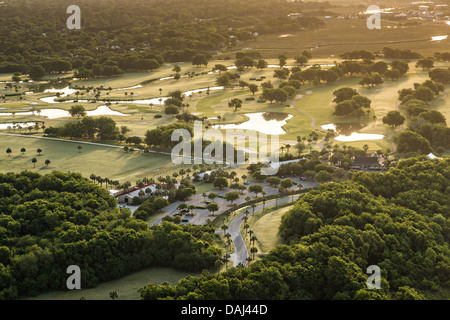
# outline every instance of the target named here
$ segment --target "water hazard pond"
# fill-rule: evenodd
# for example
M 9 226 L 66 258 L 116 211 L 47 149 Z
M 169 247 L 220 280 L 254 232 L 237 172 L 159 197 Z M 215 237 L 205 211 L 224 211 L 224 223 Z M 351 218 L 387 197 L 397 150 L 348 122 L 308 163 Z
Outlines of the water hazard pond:
M 362 133 L 358 132 L 366 126 L 360 123 L 337 123 L 333 124 L 326 124 L 321 126 L 322 129 L 327 130 L 331 130 L 335 131 L 338 135 L 333 139 L 337 141 L 347 142 L 367 140 L 380 140 L 384 138 L 384 135 L 376 134 Z
M 244 115 L 250 119 L 246 121 L 238 124 L 222 124 L 214 125 L 213 128 L 222 129 L 237 129 L 252 130 L 266 134 L 275 135 L 281 135 L 287 133 L 283 128 L 284 125 L 286 125 L 287 121 L 293 117 L 291 114 L 278 112 L 262 112 L 260 113 L 249 113 Z

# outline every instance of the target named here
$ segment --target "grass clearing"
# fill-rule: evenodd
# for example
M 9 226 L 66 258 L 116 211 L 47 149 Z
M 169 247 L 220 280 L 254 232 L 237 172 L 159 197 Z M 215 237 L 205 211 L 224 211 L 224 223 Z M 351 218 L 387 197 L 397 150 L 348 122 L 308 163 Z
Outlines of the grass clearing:
M 118 279 L 102 283 L 94 288 L 76 290 L 56 291 L 43 294 L 37 296 L 24 299 L 25 300 L 79 300 L 82 296 L 88 300 L 110 300 L 109 292 L 113 291 L 117 291 L 118 295 L 118 300 L 140 300 L 140 295 L 138 290 L 148 284 L 162 284 L 163 282 L 167 282 L 172 285 L 176 285 L 179 280 L 191 275 L 198 275 L 198 273 L 186 272 L 178 271 L 170 268 L 156 267 L 152 267 L 131 274 Z
M 267 254 L 278 245 L 284 243 L 279 233 L 279 228 L 282 216 L 293 207 L 292 202 L 287 202 L 277 205 L 279 206 L 273 206 L 257 212 L 248 220 L 249 229 L 253 231 L 257 239 L 255 243 L 258 250 L 258 254 Z M 251 244 L 247 236 L 245 238 L 247 245 L 250 249 Z M 245 230 L 243 234 L 245 236 Z
M 103 146 L 80 144 L 71 142 L 37 139 L 24 136 L 12 136 L 0 135 L 0 149 L 3 153 L 0 157 L 1 172 L 20 172 L 24 170 L 34 171 L 43 174 L 56 170 L 65 172 L 69 171 L 74 172 L 80 172 L 83 176 L 88 177 L 93 173 L 100 176 L 123 182 L 128 181 L 133 182 L 146 176 L 151 177 L 156 175 L 154 169 L 159 169 L 158 175 L 165 174 L 172 169 L 170 156 L 161 154 L 152 153 L 144 154 L 140 152 L 126 153 L 122 149 Z M 5 152 L 7 148 L 12 148 L 12 153 L 10 157 Z M 31 159 L 35 157 L 38 160 L 34 169 Z M 44 163 L 47 158 L 52 162 L 47 167 Z M 19 151 L 23 146 L 27 151 L 23 154 Z M 39 148 L 43 150 L 39 157 L 36 151 Z M 82 146 L 81 152 L 77 150 L 78 145 Z

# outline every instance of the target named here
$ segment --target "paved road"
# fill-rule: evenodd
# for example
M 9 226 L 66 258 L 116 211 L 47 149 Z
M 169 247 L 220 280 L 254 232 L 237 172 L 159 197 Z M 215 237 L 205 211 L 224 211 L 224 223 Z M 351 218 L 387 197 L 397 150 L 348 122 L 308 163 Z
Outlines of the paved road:
M 219 204 L 219 212 L 218 210 L 213 217 L 207 209 L 194 209 L 195 216 L 191 217 L 183 217 L 183 219 L 187 219 L 190 224 L 201 225 L 206 224 L 208 219 L 212 220 L 226 210 L 230 208 L 230 202 L 228 202 L 222 198 L 217 198 L 213 200 Z M 160 224 L 164 216 L 174 216 L 174 214 L 178 213 L 177 206 L 184 201 L 179 201 L 171 204 L 163 209 L 163 214 L 151 224 L 153 225 Z M 263 186 L 263 190 L 266 192 L 267 196 L 278 193 L 278 188 L 271 187 L 267 182 L 251 182 L 247 187 L 248 187 L 254 184 L 259 184 Z M 188 205 L 202 206 L 204 199 L 201 194 L 194 194 L 190 199 L 184 202 Z M 291 181 L 302 185 L 303 189 L 316 187 L 319 183 L 315 182 L 302 181 L 297 177 L 291 177 Z M 233 203 L 240 204 L 244 203 L 247 196 L 254 198 L 254 194 L 247 191 L 246 190 L 242 196 Z M 211 190 L 214 192 L 222 196 L 231 190 Z M 298 187 L 294 186 L 294 190 Z M 261 197 L 260 193 L 258 197 Z
M 241 213 L 234 219 L 229 223 L 229 227 L 225 232 L 231 233 L 231 239 L 236 250 L 230 255 L 230 260 L 233 261 L 233 266 L 235 267 L 240 264 L 246 266 L 248 261 L 249 253 L 244 239 L 240 231 L 241 226 L 246 213 Z M 272 205 L 283 203 L 289 201 L 296 200 L 302 195 L 294 195 L 293 197 L 291 196 L 284 198 L 276 200 L 270 200 L 265 202 L 265 207 L 274 206 Z M 254 211 L 257 212 L 263 209 L 263 203 L 261 203 L 256 206 Z M 253 209 L 248 208 L 250 212 L 249 216 L 253 213 Z M 223 230 L 218 232 L 223 232 Z

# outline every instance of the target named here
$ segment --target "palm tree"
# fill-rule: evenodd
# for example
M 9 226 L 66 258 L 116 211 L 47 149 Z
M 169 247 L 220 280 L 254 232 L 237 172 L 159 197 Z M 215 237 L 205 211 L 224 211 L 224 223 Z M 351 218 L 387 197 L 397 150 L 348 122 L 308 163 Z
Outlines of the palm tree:
M 82 146 L 80 145 L 76 148 L 78 148 L 79 153 L 81 153 Z
M 227 243 L 229 247 L 230 250 L 231 248 L 232 239 L 231 241 L 231 235 L 232 234 L 228 233 L 224 236 L 227 238 Z
M 37 161 L 37 160 L 38 159 L 34 158 L 31 160 L 34 165 L 34 169 Z
M 7 148 L 6 152 L 8 155 L 9 157 L 10 155 L 12 152 L 13 151 L 9 148 Z
M 289 154 L 289 150 L 291 146 L 290 144 L 286 144 L 287 154 Z
M 229 260 L 230 256 L 230 254 L 226 253 L 223 257 L 222 261 L 225 263 L 225 268 L 227 268 L 227 264 Z
M 40 157 L 42 150 L 43 149 L 38 148 L 37 151 L 37 152 Z
M 251 240 L 252 244 L 253 248 L 256 240 L 257 240 L 256 236 L 253 235 L 250 240 Z
M 48 168 L 48 165 L 52 162 L 48 159 L 47 160 L 46 158 L 45 163 Z
M 246 236 L 247 235 L 249 227 L 250 227 L 249 224 L 245 223 L 247 224 L 244 224 L 244 228 L 246 232 Z
M 228 229 L 228 225 L 224 224 L 224 226 L 223 224 L 221 228 L 224 232 L 224 236 L 225 235 L 225 231 Z
M 26 151 L 26 150 L 23 146 L 20 151 L 23 155 Z
M 369 147 L 366 143 L 363 147 L 365 154 L 365 156 L 367 156 L 367 152 L 369 148 Z
M 258 249 L 254 247 L 250 249 L 250 251 L 253 255 L 253 260 L 255 260 L 255 253 L 259 252 L 258 251 Z

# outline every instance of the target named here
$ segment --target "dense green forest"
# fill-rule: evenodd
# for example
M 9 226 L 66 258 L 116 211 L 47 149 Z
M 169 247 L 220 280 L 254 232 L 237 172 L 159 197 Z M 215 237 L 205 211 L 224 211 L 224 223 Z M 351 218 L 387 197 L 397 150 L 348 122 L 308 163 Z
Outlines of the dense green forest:
M 45 175 L 25 171 L 19 174 L 9 173 L 0 175 L 0 299 L 11 299 L 23 296 L 33 296 L 41 292 L 66 289 L 66 270 L 69 265 L 78 265 L 81 270 L 82 287 L 87 288 L 151 266 L 167 266 L 180 270 L 199 271 L 213 267 L 220 258 L 222 250 L 212 245 L 214 228 L 210 226 L 176 225 L 167 223 L 149 228 L 146 222 L 130 217 L 129 209 L 118 211 L 116 199 L 105 190 L 76 173 L 67 173 L 55 172 Z
M 245 268 L 232 268 L 219 275 L 205 272 L 200 276 L 183 279 L 175 287 L 164 285 L 147 285 L 142 292 L 142 298 L 147 299 L 174 298 L 179 299 L 422 299 L 438 297 L 448 297 L 450 286 L 450 214 L 450 160 L 426 160 L 422 156 L 403 160 L 394 168 L 385 173 L 355 173 L 351 181 L 325 184 L 303 196 L 290 211 L 283 216 L 280 231 L 286 244 L 278 246 L 267 255 Z M 369 290 L 366 285 L 368 276 L 365 272 L 369 265 L 378 265 L 381 269 L 381 289 Z
M 325 8 L 331 6 L 326 2 L 322 3 L 278 2 L 266 0 L 252 0 L 244 2 L 237 0 L 215 1 L 207 0 L 143 0 L 125 1 L 121 0 L 77 1 L 81 11 L 81 30 L 69 30 L 66 26 L 66 21 L 70 15 L 65 11 L 73 2 L 66 0 L 47 0 L 43 1 L 21 0 L 13 1 L 6 0 L 0 4 L 0 73 L 11 72 L 31 73 L 32 77 L 37 79 L 47 73 L 61 73 L 77 69 L 76 77 L 87 78 L 94 76 L 110 76 L 128 70 L 150 70 L 155 69 L 165 62 L 191 61 L 196 54 L 202 53 L 208 55 L 233 48 L 239 41 L 255 39 L 255 33 L 287 32 L 324 26 L 323 21 L 313 16 L 307 16 L 296 19 L 288 19 L 287 14 L 297 12 L 303 8 Z

